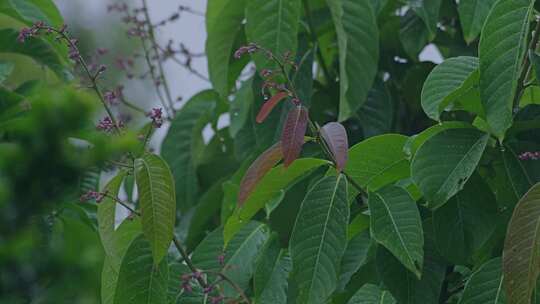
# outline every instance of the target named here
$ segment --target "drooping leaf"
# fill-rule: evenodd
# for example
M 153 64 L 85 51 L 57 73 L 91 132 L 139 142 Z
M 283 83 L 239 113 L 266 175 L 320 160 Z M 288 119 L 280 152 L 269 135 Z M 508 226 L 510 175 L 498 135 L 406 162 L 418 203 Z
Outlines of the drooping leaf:
M 332 122 L 323 126 L 320 131 L 321 135 L 331 152 L 337 167 L 338 171 L 342 171 L 345 166 L 347 162 L 348 156 L 348 140 L 347 133 L 345 129 L 342 124 L 336 122 Z
M 235 138 L 246 124 L 249 118 L 253 101 L 252 78 L 242 83 L 241 88 L 237 91 L 229 109 L 231 122 L 229 129 L 230 134 L 232 138 Z
M 461 56 L 448 59 L 434 68 L 429 75 L 424 84 L 422 92 L 422 107 L 427 115 L 436 121 L 440 121 L 440 114 L 455 101 L 461 98 L 471 90 L 478 84 L 478 57 Z
M 379 52 L 379 36 L 375 13 L 369 1 L 341 0 L 326 0 L 331 11 L 338 38 L 340 77 L 340 92 L 339 121 L 343 121 L 353 116 L 356 112 L 366 100 L 370 89 L 375 79 L 378 64 Z
M 246 30 L 247 40 L 267 49 L 280 59 L 287 51 L 294 55 L 298 44 L 297 36 L 301 12 L 301 4 L 300 0 L 252 0 L 247 2 L 246 15 Z M 276 67 L 276 64 L 271 61 L 264 53 L 259 53 L 253 55 L 257 70 Z
M 210 122 L 210 115 L 216 107 L 217 101 L 219 97 L 214 91 L 204 91 L 191 98 L 177 114 L 172 122 L 167 134 L 164 139 L 161 150 L 161 154 L 164 159 L 169 165 L 173 174 L 176 188 L 177 206 L 181 211 L 186 211 L 195 203 L 198 191 L 198 182 L 196 172 L 197 157 L 202 154 L 200 149 L 203 145 L 202 130 L 205 125 Z
M 530 16 L 532 12 L 534 1 L 530 0 L 503 0 L 496 2 L 491 10 L 483 28 L 479 46 L 480 70 L 480 91 L 483 104 L 485 108 L 487 121 L 494 135 L 503 140 L 506 131 L 512 124 L 513 103 L 516 94 L 517 84 L 520 74 L 528 37 Z
M 275 233 L 268 241 L 257 261 L 257 265 L 254 276 L 254 291 L 256 303 L 265 304 L 287 304 L 287 290 L 288 286 L 287 281 L 288 276 L 291 269 L 291 261 L 289 255 L 285 249 L 280 248 L 278 238 Z
M 375 243 L 371 239 L 368 231 L 364 231 L 349 240 L 341 262 L 340 272 L 337 291 L 341 291 L 344 290 L 354 273 L 355 273 L 370 260 Z
M 220 228 L 210 233 L 199 245 L 192 254 L 192 260 L 195 266 L 200 269 L 222 270 L 226 276 L 243 289 L 248 287 L 251 278 L 255 270 L 257 255 L 269 237 L 269 232 L 267 226 L 259 222 L 251 221 L 244 225 L 235 236 L 230 241 L 224 248 L 223 229 Z M 225 286 L 225 292 L 227 296 L 237 295 L 236 291 L 229 286 Z M 221 265 L 218 258 L 222 254 L 225 262 Z
M 114 242 L 115 220 L 116 206 L 117 202 L 110 197 L 117 197 L 120 187 L 127 172 L 122 171 L 111 180 L 110 180 L 103 190 L 109 194 L 97 206 L 98 230 L 105 253 L 109 255 L 114 255 Z
M 490 135 L 474 129 L 449 129 L 441 132 L 428 139 L 418 150 L 413 159 L 411 167 L 411 174 L 414 181 L 423 193 L 429 207 L 435 209 L 443 205 L 454 195 L 461 189 L 474 171 L 483 153 Z
M 262 123 L 268 116 L 276 106 L 277 104 L 288 96 L 288 92 L 280 91 L 274 95 L 267 101 L 265 101 L 256 117 L 256 122 L 258 123 Z
M 355 293 L 353 297 L 349 300 L 348 304 L 394 304 L 398 303 L 388 291 L 384 290 L 377 286 L 372 284 L 366 284 Z
M 439 20 L 439 11 L 441 6 L 442 0 L 407 0 L 408 4 L 413 11 L 423 20 L 425 25 L 429 32 L 429 40 L 431 40 L 435 37 L 437 30 L 437 24 Z
M 324 165 L 328 165 L 328 161 L 320 159 L 312 159 L 307 158 L 303 159 L 299 159 L 286 169 L 281 165 L 274 168 L 266 174 L 244 203 L 242 207 L 236 209 L 232 216 L 228 219 L 224 229 L 224 236 L 226 245 L 234 235 L 260 210 L 264 208 L 267 203 L 279 195 L 285 190 L 290 187 L 301 178 L 313 170 Z
M 155 265 L 159 264 L 167 252 L 173 238 L 173 232 L 176 216 L 176 203 L 173 177 L 167 164 L 161 157 L 151 154 L 147 154 L 135 161 L 135 176 L 139 197 L 139 203 L 141 207 L 142 226 L 145 237 L 150 243 Z
M 459 15 L 465 41 L 469 44 L 475 40 L 480 33 L 487 17 L 492 7 L 496 0 L 462 0 L 459 2 L 458 9 Z
M 407 140 L 406 136 L 395 134 L 387 134 L 370 138 L 359 143 L 352 147 L 349 151 L 349 159 L 347 164 L 345 170 L 357 183 L 373 191 L 398 180 L 406 178 L 410 176 L 409 164 L 406 154 L 402 151 Z
M 64 22 L 61 14 L 52 0 L 7 0 L 0 4 L 0 13 L 8 15 L 28 25 L 32 25 L 36 22 L 41 21 L 48 25 L 50 25 L 58 28 L 62 26 Z
M 371 214 L 370 219 L 370 228 L 373 239 L 388 249 L 402 264 L 419 278 L 421 277 L 424 254 L 423 248 L 424 244 L 424 238 L 422 228 L 422 224 L 419 212 L 415 202 L 405 190 L 396 186 L 386 186 L 378 191 L 370 193 L 368 201 L 369 209 Z
M 119 273 L 117 286 L 114 301 L 115 304 L 161 304 L 167 302 L 167 291 L 168 273 L 167 258 L 163 259 L 156 265 L 154 262 L 151 245 L 143 236 L 138 236 L 130 245 L 122 262 Z
M 250 166 L 247 170 L 245 174 L 240 183 L 240 187 L 238 195 L 238 205 L 242 206 L 243 204 L 261 180 L 283 157 L 281 142 L 278 142 L 260 155 Z
M 34 37 L 26 40 L 24 43 L 20 43 L 17 39 L 19 33 L 13 29 L 6 28 L 0 30 L 0 53 L 14 53 L 28 56 L 38 63 L 49 68 L 52 71 L 62 80 L 67 80 L 71 78 L 71 75 L 68 69 L 63 65 L 63 61 L 55 50 L 51 46 L 51 45 L 44 40 L 38 37 Z
M 445 278 L 446 266 L 438 255 L 431 234 L 432 229 L 430 220 L 426 220 L 422 224 L 424 228 L 425 243 L 424 248 L 424 259 L 422 275 L 420 280 L 411 272 L 407 269 L 387 250 L 380 246 L 377 248 L 376 259 L 377 270 L 384 284 L 399 303 L 408 304 L 438 304 Z
M 504 277 L 503 284 L 507 294 L 508 303 L 530 303 L 532 293 L 535 288 L 540 269 L 540 256 L 539 252 L 540 236 L 540 182 L 531 188 L 521 199 L 515 208 L 507 230 L 503 253 L 503 271 Z
M 232 59 L 233 47 L 244 18 L 244 13 L 246 0 L 210 0 L 207 2 L 206 15 L 206 22 L 207 38 L 205 47 L 208 60 L 208 65 L 209 77 L 214 87 L 219 94 L 224 97 L 229 96 L 229 74 L 230 62 Z
M 301 152 L 302 145 L 304 144 L 304 137 L 306 133 L 308 120 L 308 109 L 302 106 L 294 106 L 289 112 L 283 128 L 281 140 L 281 149 L 284 161 L 284 166 L 288 168 L 293 161 L 297 159 Z
M 459 304 L 502 304 L 507 303 L 505 299 L 505 293 L 503 289 L 502 262 L 500 257 L 491 260 L 482 265 L 478 270 L 473 273 L 467 282 L 460 300 Z
M 475 173 L 466 184 L 463 190 L 459 192 L 454 196 L 444 205 L 433 212 L 433 224 L 436 244 L 443 257 L 456 264 L 467 265 L 471 260 L 472 255 L 478 251 L 488 240 L 494 232 L 497 226 L 497 207 L 496 200 L 491 190 L 479 176 Z
M 297 295 L 296 300 L 298 304 L 308 303 L 312 304 L 325 303 L 337 286 L 339 267 L 341 259 L 346 247 L 347 236 L 346 232 L 349 215 L 349 209 L 347 199 L 347 181 L 343 175 L 336 176 L 329 176 L 322 179 L 308 192 L 303 202 L 294 227 L 289 245 L 293 268 L 291 279 L 295 282 Z

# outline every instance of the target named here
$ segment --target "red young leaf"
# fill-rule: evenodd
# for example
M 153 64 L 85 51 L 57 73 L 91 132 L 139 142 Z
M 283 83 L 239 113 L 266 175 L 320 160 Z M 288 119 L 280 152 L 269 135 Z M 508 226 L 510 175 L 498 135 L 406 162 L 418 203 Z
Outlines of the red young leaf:
M 338 171 L 341 171 L 345 167 L 348 157 L 348 140 L 346 131 L 344 127 L 340 123 L 332 122 L 327 124 L 322 127 L 320 132 L 322 137 L 328 146 L 336 164 Z
M 288 96 L 288 92 L 281 91 L 276 94 L 263 104 L 256 118 L 256 122 L 258 123 L 262 123 L 267 117 L 271 112 L 276 105 L 282 100 Z
M 289 111 L 282 133 L 281 142 L 284 160 L 284 166 L 287 167 L 300 155 L 301 149 L 304 142 L 304 138 L 306 131 L 308 119 L 308 109 L 302 106 L 296 106 Z
M 281 144 L 282 143 L 278 142 L 261 154 L 251 165 L 246 172 L 241 182 L 238 197 L 238 203 L 240 207 L 243 204 L 259 182 L 269 170 L 273 168 L 283 157 L 281 148 Z

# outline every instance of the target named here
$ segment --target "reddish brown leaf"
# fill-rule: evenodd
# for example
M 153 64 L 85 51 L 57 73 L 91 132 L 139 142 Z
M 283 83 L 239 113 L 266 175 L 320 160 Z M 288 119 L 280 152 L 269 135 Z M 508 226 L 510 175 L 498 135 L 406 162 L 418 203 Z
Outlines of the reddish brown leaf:
M 308 119 L 308 109 L 302 106 L 296 106 L 289 111 L 282 133 L 281 143 L 284 161 L 284 166 L 287 167 L 300 155 L 301 149 L 304 142 L 304 138 L 306 131 Z
M 283 154 L 281 148 L 281 144 L 282 143 L 278 142 L 261 154 L 251 165 L 246 172 L 241 182 L 238 197 L 238 203 L 240 207 L 245 201 L 257 185 L 267 172 L 271 169 L 283 158 Z
M 339 172 L 345 167 L 348 157 L 348 140 L 346 131 L 344 127 L 340 123 L 332 122 L 327 124 L 322 127 L 320 132 L 323 139 L 326 143 L 331 152 Z
M 288 92 L 281 91 L 276 94 L 263 104 L 256 118 L 256 122 L 258 123 L 262 123 L 267 117 L 271 112 L 276 105 L 282 100 L 288 96 Z

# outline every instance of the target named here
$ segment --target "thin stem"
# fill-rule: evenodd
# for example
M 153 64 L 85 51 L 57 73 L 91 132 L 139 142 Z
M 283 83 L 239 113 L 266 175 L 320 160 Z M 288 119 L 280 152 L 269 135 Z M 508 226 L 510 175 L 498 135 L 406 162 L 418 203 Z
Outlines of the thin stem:
M 172 54 L 167 57 L 168 58 L 169 58 L 179 65 L 187 70 L 202 80 L 209 82 L 209 79 L 205 76 L 190 66 L 184 63 L 173 54 Z M 162 47 L 158 45 L 159 50 L 163 53 L 167 53 L 166 52 Z
M 148 143 L 149 139 L 153 129 L 153 125 L 150 125 L 144 139 L 141 151 L 141 156 L 144 152 Z
M 129 206 L 124 202 L 120 200 L 114 196 L 107 193 L 105 193 L 105 196 L 110 198 L 128 210 L 132 213 L 138 216 L 141 216 L 141 213 L 135 210 Z
M 148 31 L 150 38 L 151 44 L 157 56 L 159 53 L 158 49 L 158 45 L 152 24 L 148 9 L 147 0 L 142 0 L 143 8 L 148 27 Z M 175 109 L 174 111 L 174 106 L 169 87 L 168 82 L 165 76 L 163 65 L 159 57 L 157 61 L 159 72 L 164 88 L 165 93 L 171 110 L 174 115 Z
M 128 107 L 136 111 L 146 115 L 147 114 L 145 110 L 139 107 L 125 99 L 125 97 L 121 96 L 120 99 L 121 102 Z
M 173 236 L 173 242 L 175 246 L 186 263 L 186 264 L 190 269 L 192 273 L 194 273 L 198 272 L 198 270 L 193 263 L 190 258 L 188 254 L 185 250 L 181 245 L 180 242 L 176 236 Z M 202 278 L 197 276 L 196 279 L 201 287 L 206 288 L 208 287 L 208 285 Z
M 150 58 L 150 54 L 145 41 L 143 37 L 141 37 L 141 41 L 143 48 L 144 57 L 146 61 L 149 68 L 149 71 L 154 81 L 155 82 L 159 80 L 157 75 L 155 73 L 154 67 L 152 63 Z M 161 103 L 167 114 L 167 116 L 168 116 L 172 115 L 168 112 L 170 111 L 167 105 L 159 87 L 154 83 L 153 85 L 155 86 L 158 97 L 159 98 Z
M 219 276 L 231 286 L 242 298 L 245 302 L 249 304 L 250 302 L 249 298 L 247 297 L 243 291 L 236 283 L 221 272 L 220 271 L 217 275 Z

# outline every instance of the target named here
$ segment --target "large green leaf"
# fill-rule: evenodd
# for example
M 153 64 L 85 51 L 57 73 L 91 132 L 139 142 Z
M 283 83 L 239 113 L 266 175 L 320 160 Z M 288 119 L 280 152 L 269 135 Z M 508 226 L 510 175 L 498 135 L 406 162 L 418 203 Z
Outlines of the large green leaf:
M 150 243 L 155 263 L 158 264 L 166 254 L 173 238 L 173 232 L 176 216 L 176 211 L 174 181 L 171 173 L 165 161 L 161 157 L 151 154 L 146 154 L 135 161 L 135 176 L 139 197 L 139 203 L 141 207 L 142 224 L 144 235 Z
M 339 120 L 343 121 L 355 115 L 356 112 L 367 99 L 368 93 L 374 81 L 377 72 L 379 53 L 379 39 L 378 28 L 374 11 L 369 1 L 343 0 L 326 0 L 330 8 L 338 37 L 340 76 L 340 95 Z
M 444 205 L 433 212 L 433 221 L 436 244 L 443 257 L 456 264 L 466 265 L 474 253 L 475 253 L 485 244 L 496 229 L 497 206 L 495 197 L 485 182 L 476 174 L 466 183 L 463 191 L 459 192 Z
M 113 253 L 106 253 L 101 276 L 101 298 L 103 304 L 112 304 L 114 301 L 120 268 L 124 257 L 127 250 L 133 241 L 142 233 L 140 220 L 136 219 L 124 221 L 113 234 L 112 244 Z
M 451 121 L 447 122 L 443 122 L 426 129 L 420 133 L 410 137 L 406 143 L 404 147 L 404 152 L 410 157 L 414 156 L 419 148 L 429 139 L 435 135 L 443 131 L 448 129 L 467 128 L 475 128 L 470 124 L 465 122 L 457 121 Z
M 369 92 L 366 103 L 363 104 L 357 113 L 358 118 L 362 127 L 364 137 L 367 138 L 391 132 L 394 119 L 394 106 L 392 98 L 389 91 L 383 82 L 377 81 L 373 88 Z
M 68 70 L 63 64 L 62 60 L 57 53 L 51 46 L 51 45 L 44 40 L 38 37 L 34 37 L 22 43 L 18 42 L 17 38 L 19 34 L 15 29 L 0 29 L 0 53 L 15 53 L 28 56 L 38 63 L 47 67 L 51 70 L 61 79 L 66 80 L 72 78 Z
M 482 100 L 485 108 L 487 121 L 492 131 L 499 139 L 503 139 L 506 131 L 512 124 L 513 102 L 515 97 L 523 59 L 525 57 L 530 16 L 533 8 L 534 0 L 501 0 L 496 2 L 491 10 L 483 28 L 479 47 L 480 69 L 480 89 Z
M 502 262 L 501 258 L 495 258 L 482 265 L 478 270 L 473 273 L 467 282 L 460 300 L 459 304 L 502 304 L 506 303 L 505 298 L 505 293 L 503 290 Z
M 429 32 L 430 41 L 436 36 L 437 30 L 437 24 L 439 21 L 439 12 L 441 5 L 442 0 L 407 0 L 410 7 L 423 21 Z
M 540 269 L 540 254 L 539 250 L 540 242 L 540 182 L 531 188 L 521 199 L 514 210 L 507 232 L 503 253 L 503 270 L 504 278 L 503 283 L 510 304 L 530 303 L 532 293 L 535 288 Z
M 462 56 L 448 59 L 434 68 L 429 75 L 424 84 L 421 99 L 422 107 L 425 113 L 431 118 L 440 122 L 440 114 L 455 101 L 461 98 L 478 84 L 478 59 L 475 57 Z
M 138 236 L 130 245 L 126 252 L 120 268 L 116 292 L 114 299 L 114 304 L 162 304 L 167 302 L 167 296 L 168 270 L 167 259 L 162 259 L 158 265 L 154 263 L 151 246 L 149 242 L 142 236 Z
M 289 245 L 293 268 L 291 278 L 295 283 L 297 295 L 296 304 L 308 303 L 312 304 L 325 303 L 336 288 L 340 262 L 346 247 L 347 235 L 347 226 L 349 218 L 349 208 L 347 198 L 347 181 L 343 175 L 325 177 L 315 184 L 307 194 L 303 202 L 294 227 Z
M 105 253 L 109 255 L 114 255 L 114 237 L 116 205 L 117 203 L 112 197 L 116 198 L 123 180 L 127 172 L 122 171 L 109 181 L 103 190 L 105 192 L 111 197 L 106 197 L 99 203 L 97 208 L 98 230 Z
M 416 61 L 418 60 L 418 55 L 424 48 L 431 39 L 430 32 L 421 18 L 416 15 L 412 10 L 408 10 L 406 14 L 400 18 L 401 25 L 399 31 L 399 38 L 404 50 L 410 58 Z
M 425 240 L 424 253 L 424 263 L 422 267 L 423 270 L 421 279 L 418 279 L 413 273 L 408 270 L 387 250 L 382 247 L 378 247 L 376 257 L 377 270 L 384 284 L 400 304 L 440 304 L 439 300 L 445 276 L 446 266 L 441 260 L 435 248 L 434 242 L 430 234 L 432 229 L 431 222 L 427 220 L 423 222 Z
M 247 199 L 242 207 L 235 210 L 234 214 L 230 217 L 225 225 L 224 232 L 225 243 L 227 244 L 232 237 L 237 232 L 260 210 L 270 201 L 279 195 L 301 177 L 314 169 L 324 165 L 329 164 L 328 161 L 317 159 L 306 159 L 297 159 L 290 167 L 285 168 L 281 165 L 274 168 L 267 173 Z
M 397 303 L 393 297 L 388 291 L 384 290 L 377 286 L 372 284 L 366 284 L 359 289 L 349 301 L 348 304 L 393 304 Z
M 231 122 L 230 125 L 229 130 L 231 137 L 235 138 L 246 124 L 249 118 L 253 101 L 252 78 L 250 80 L 244 81 L 239 89 L 236 93 L 234 98 L 231 102 L 230 109 L 230 118 Z
M 277 234 L 274 234 L 267 242 L 262 254 L 259 257 L 257 261 L 257 267 L 254 276 L 254 291 L 256 303 L 263 304 L 287 304 L 287 280 L 291 267 L 291 261 L 289 256 L 285 249 L 280 248 Z
M 30 25 L 36 22 L 41 21 L 49 25 L 56 27 L 61 27 L 64 22 L 61 14 L 52 0 L 4 0 L 0 5 L 0 13 L 8 15 L 28 25 Z
M 206 22 L 207 38 L 205 47 L 208 61 L 208 69 L 210 79 L 215 89 L 221 96 L 226 97 L 229 93 L 230 73 L 229 69 L 230 65 L 229 63 L 232 59 L 233 47 L 244 18 L 244 13 L 246 0 L 209 0 L 207 4 L 206 15 Z
M 255 221 L 251 221 L 241 228 L 235 236 L 231 239 L 226 248 L 224 248 L 223 229 L 219 228 L 208 235 L 199 245 L 193 253 L 192 258 L 193 262 L 197 268 L 205 270 L 217 270 L 222 269 L 225 275 L 243 289 L 248 287 L 251 278 L 255 270 L 257 255 L 269 237 L 269 231 L 266 225 Z M 225 287 L 226 295 L 232 295 L 237 293 L 229 286 Z M 218 258 L 222 254 L 225 262 L 221 265 Z
M 370 219 L 370 225 L 372 237 L 379 243 L 385 247 L 408 269 L 420 278 L 422 272 L 424 239 L 419 211 L 415 202 L 410 196 L 406 190 L 396 186 L 391 185 L 378 190 L 380 191 L 370 193 L 368 201 L 369 209 L 371 214 Z
M 248 2 L 246 13 L 246 30 L 247 40 L 261 46 L 280 58 L 287 52 L 295 53 L 298 43 L 297 36 L 300 18 L 301 6 L 300 0 L 252 0 Z M 258 70 L 275 67 L 266 54 L 261 53 L 253 55 Z
M 370 138 L 359 143 L 352 147 L 349 151 L 349 159 L 345 171 L 357 182 L 362 186 L 366 187 L 371 190 L 376 190 L 387 184 L 409 177 L 410 174 L 409 165 L 406 154 L 402 151 L 407 140 L 406 136 L 395 134 L 387 134 Z
M 170 166 L 174 177 L 175 182 L 178 208 L 182 211 L 186 211 L 195 203 L 198 190 L 198 182 L 196 172 L 197 158 L 201 153 L 201 148 L 203 144 L 202 134 L 202 130 L 205 125 L 210 122 L 210 115 L 215 109 L 219 96 L 213 91 L 208 90 L 200 93 L 191 98 L 177 114 L 172 123 L 164 140 L 162 145 L 161 154 Z
M 341 263 L 338 286 L 338 290 L 344 290 L 354 273 L 356 273 L 360 268 L 368 262 L 372 252 L 375 247 L 375 243 L 371 239 L 368 231 L 364 231 L 348 241 Z
M 458 9 L 459 15 L 465 41 L 469 44 L 477 38 L 481 31 L 485 21 L 492 7 L 496 0 L 462 0 L 459 2 Z
M 477 166 L 487 144 L 489 135 L 474 129 L 449 129 L 441 132 L 428 139 L 418 150 L 413 159 L 411 169 L 412 178 L 422 192 L 430 208 L 437 208 L 443 205 L 462 188 Z

